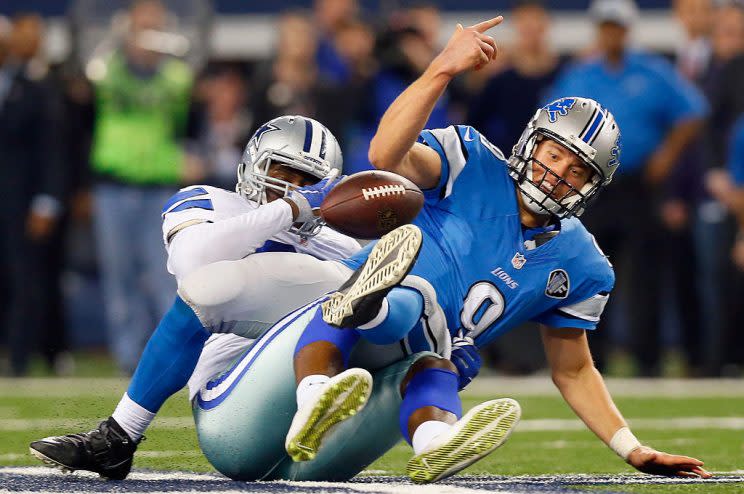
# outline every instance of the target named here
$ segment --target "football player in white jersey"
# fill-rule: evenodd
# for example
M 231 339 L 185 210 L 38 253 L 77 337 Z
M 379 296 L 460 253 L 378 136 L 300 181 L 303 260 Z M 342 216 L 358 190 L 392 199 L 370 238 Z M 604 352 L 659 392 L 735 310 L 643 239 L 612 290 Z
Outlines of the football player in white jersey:
M 208 186 L 191 186 L 180 190 L 163 207 L 163 239 L 168 255 L 167 268 L 178 280 L 178 292 L 173 306 L 160 322 L 147 345 L 127 391 L 111 416 L 91 432 L 41 439 L 30 444 L 30 452 L 48 465 L 70 471 L 89 470 L 111 479 L 123 479 L 128 475 L 136 448 L 144 432 L 165 400 L 184 386 L 194 370 L 205 343 L 217 339 L 221 351 L 199 367 L 205 372 L 222 368 L 255 338 L 286 313 L 339 286 L 349 276 L 350 270 L 330 260 L 348 257 L 360 248 L 358 241 L 324 227 L 317 216 L 317 210 L 342 169 L 341 150 L 335 138 L 328 129 L 315 120 L 299 116 L 285 116 L 271 120 L 258 129 L 248 143 L 238 168 L 236 193 Z

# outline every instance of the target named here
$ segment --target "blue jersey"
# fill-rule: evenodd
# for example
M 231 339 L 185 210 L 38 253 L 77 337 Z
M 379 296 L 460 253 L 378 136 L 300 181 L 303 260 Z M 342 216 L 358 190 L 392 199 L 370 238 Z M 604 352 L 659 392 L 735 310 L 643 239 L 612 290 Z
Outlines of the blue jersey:
M 614 283 L 612 267 L 593 239 L 578 219 L 562 219 L 558 235 L 536 248 L 527 250 L 520 220 L 517 191 L 502 153 L 470 126 L 451 127 L 422 132 L 420 141 L 434 149 L 441 156 L 442 166 L 441 179 L 436 187 L 425 191 L 425 205 L 414 222 L 423 232 L 423 245 L 411 274 L 426 279 L 434 288 L 452 334 L 462 329 L 474 336 L 480 347 L 525 321 L 535 321 L 553 327 L 595 328 Z M 370 249 L 370 245 L 345 262 L 355 270 L 363 263 Z

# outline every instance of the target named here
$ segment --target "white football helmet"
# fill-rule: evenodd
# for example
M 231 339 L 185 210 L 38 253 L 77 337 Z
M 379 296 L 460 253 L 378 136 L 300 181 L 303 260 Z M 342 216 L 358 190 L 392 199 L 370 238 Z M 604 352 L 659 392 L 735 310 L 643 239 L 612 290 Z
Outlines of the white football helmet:
M 554 101 L 537 111 L 528 124 L 509 158 L 510 175 L 516 180 L 522 195 L 524 205 L 534 212 L 541 214 L 551 213 L 561 217 L 580 216 L 588 203 L 601 189 L 611 182 L 614 173 L 619 165 L 619 128 L 612 114 L 593 99 L 578 97 L 568 97 Z M 533 156 L 538 143 L 545 138 L 554 140 L 573 152 L 595 172 L 580 190 L 573 187 Z M 566 184 L 568 192 L 559 197 L 553 192 L 544 193 L 547 174 L 551 174 L 558 184 Z M 537 183 L 533 177 L 533 163 L 546 170 Z M 554 186 L 549 189 L 554 191 L 559 188 Z
M 281 116 L 264 124 L 253 134 L 246 147 L 238 166 L 236 191 L 244 197 L 260 204 L 267 203 L 266 189 L 274 190 L 285 196 L 296 186 L 286 181 L 269 176 L 270 167 L 279 164 L 316 177 L 318 181 L 330 175 L 333 170 L 342 171 L 342 155 L 340 147 L 335 137 L 325 126 L 313 119 L 301 116 Z M 320 222 L 311 224 L 295 225 L 290 231 L 305 236 L 310 236 L 319 230 Z

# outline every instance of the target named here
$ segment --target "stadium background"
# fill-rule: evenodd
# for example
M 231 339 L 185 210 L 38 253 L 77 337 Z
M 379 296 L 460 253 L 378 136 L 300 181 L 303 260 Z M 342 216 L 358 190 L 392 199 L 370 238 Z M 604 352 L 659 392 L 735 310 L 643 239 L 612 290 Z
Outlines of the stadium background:
M 28 168 L 37 182 L 56 176 L 65 178 L 51 234 L 23 243 L 9 243 L 0 260 L 3 281 L 11 279 L 15 260 L 35 268 L 24 277 L 40 290 L 26 303 L 26 291 L 7 281 L 0 286 L 0 310 L 10 321 L 0 327 L 0 375 L 13 377 L 0 381 L 0 434 L 6 444 L 0 452 L 0 465 L 32 465 L 23 448 L 33 438 L 84 428 L 106 414 L 118 398 L 133 364 L 114 352 L 107 334 L 106 306 L 93 224 L 96 220 L 89 192 L 102 178 L 90 168 L 89 155 L 95 111 L 93 84 L 97 64 L 118 47 L 126 30 L 122 14 L 130 2 L 97 0 L 53 1 L 2 0 L 0 8 L 0 53 L 5 53 L 15 23 L 30 21 L 27 48 L 40 40 L 39 50 L 31 49 L 24 66 L 50 99 L 62 103 L 56 122 L 62 156 L 51 171 L 43 163 L 11 162 L 3 151 L 3 132 L 13 135 L 13 125 L 0 126 L 0 189 L 8 191 L 15 187 L 7 172 L 12 166 Z M 509 59 L 529 47 L 509 16 L 516 1 L 460 0 L 417 2 L 386 0 L 359 2 L 359 9 L 344 25 L 354 36 L 363 33 L 378 40 L 351 74 L 312 55 L 313 91 L 306 91 L 298 104 L 276 105 L 277 94 L 265 77 L 276 58 L 281 23 L 289 17 L 303 17 L 313 36 L 334 45 L 313 15 L 313 1 L 188 0 L 165 2 L 172 14 L 164 31 L 176 36 L 160 40 L 162 50 L 184 57 L 196 77 L 187 128 L 177 141 L 201 164 L 176 185 L 207 181 L 230 188 L 234 177 L 233 163 L 252 128 L 279 110 L 304 108 L 338 134 L 352 169 L 364 169 L 365 142 L 380 110 L 368 102 L 385 101 L 380 88 L 394 92 L 396 85 L 376 77 L 397 60 L 389 56 L 412 36 L 423 43 L 429 56 L 445 42 L 457 21 L 466 25 L 502 12 L 507 21 L 493 32 L 504 53 L 504 62 L 455 83 L 439 123 L 469 123 L 487 83 L 511 70 Z M 659 358 L 643 363 L 629 321 L 633 288 L 620 282 L 595 349 L 600 367 L 611 377 L 696 378 L 692 381 L 648 381 L 651 389 L 679 389 L 664 396 L 636 395 L 636 381 L 610 381 L 610 386 L 627 386 L 619 401 L 632 419 L 657 419 L 642 430 L 664 448 L 684 448 L 709 459 L 721 472 L 740 473 L 744 444 L 728 431 L 741 431 L 741 382 L 711 378 L 740 377 L 744 354 L 740 332 L 742 271 L 729 257 L 736 227 L 724 204 L 705 190 L 707 171 L 725 168 L 732 117 L 721 117 L 713 104 L 706 123 L 684 154 L 694 156 L 693 172 L 674 175 L 655 190 L 655 209 L 632 220 L 643 223 L 664 216 L 668 202 L 680 206 L 662 227 L 666 240 L 660 263 L 651 268 L 618 258 L 618 273 L 637 272 L 663 280 L 658 309 Z M 477 472 L 520 474 L 580 472 L 614 473 L 626 470 L 587 433 L 535 428 L 531 439 L 514 447 L 515 463 L 491 462 Z M 567 418 L 571 415 L 548 388 L 525 390 L 523 384 L 547 380 L 536 328 L 528 326 L 512 333 L 488 352 L 485 384 L 471 396 L 491 397 L 504 375 L 538 375 L 505 388 L 528 402 L 528 420 Z M 557 0 L 542 3 L 549 14 L 545 38 L 533 29 L 533 44 L 561 70 L 596 53 L 595 25 L 587 12 L 589 1 Z M 638 1 L 640 12 L 631 28 L 631 44 L 669 59 L 669 70 L 684 70 L 683 61 L 696 45 L 667 0 Z M 139 466 L 162 469 L 210 471 L 196 448 L 186 406 L 170 404 L 161 428 L 157 423 Z M 744 52 L 744 13 L 734 10 L 731 37 L 739 40 L 723 60 L 705 63 L 690 79 L 710 100 L 726 102 L 723 85 L 710 76 L 736 66 Z M 210 108 L 225 109 L 238 137 L 214 159 L 204 142 L 210 131 Z M 712 15 L 701 39 L 710 38 L 718 10 L 736 2 L 678 1 Z M 566 456 L 606 455 L 600 459 L 548 465 L 555 450 Z M 405 453 L 402 448 L 377 469 L 399 475 Z M 680 432 L 660 432 L 660 422 L 671 416 L 681 418 Z M 427 11 L 421 18 L 439 26 L 433 33 L 416 23 L 409 9 Z M 129 346 L 140 349 L 154 325 L 146 325 Z M 717 147 L 695 146 L 710 134 L 720 136 Z M 545 457 L 531 458 L 534 445 L 548 445 Z M 38 190 L 18 200 L 29 209 Z M 288 50 L 308 40 L 290 36 Z M 733 98 L 725 109 L 731 114 L 740 112 Z M 6 239 L 14 233 L 5 221 L 1 235 Z M 684 419 L 701 418 L 705 426 L 684 423 Z M 407 67 L 403 79 L 415 75 L 416 67 Z M 696 396 L 695 389 L 710 388 L 707 396 Z M 152 249 L 162 249 L 161 239 L 155 236 Z M 2 58 L 0 54 L 0 99 L 2 103 Z M 483 108 L 500 115 L 502 107 Z M 677 169 L 690 170 L 682 159 Z M 288 32 L 301 33 L 295 23 Z M 352 38 L 363 45 L 371 39 Z M 16 307 L 28 307 L 19 317 Z

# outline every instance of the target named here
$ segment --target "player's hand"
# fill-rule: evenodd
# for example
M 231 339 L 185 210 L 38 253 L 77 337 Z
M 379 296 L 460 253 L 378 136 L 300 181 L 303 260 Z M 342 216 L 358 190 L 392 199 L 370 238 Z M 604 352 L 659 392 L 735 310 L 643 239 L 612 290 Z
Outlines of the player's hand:
M 328 177 L 315 184 L 295 189 L 288 194 L 284 199 L 293 203 L 297 208 L 297 214 L 293 216 L 294 222 L 299 223 L 311 222 L 317 218 L 320 206 L 327 195 L 331 190 L 343 177 L 338 177 L 338 170 L 334 169 Z
M 450 359 L 456 367 L 458 371 L 458 390 L 464 389 L 478 374 L 482 364 L 481 358 L 472 338 L 470 336 L 464 335 L 461 329 L 452 341 L 452 351 Z
M 487 64 L 497 56 L 498 50 L 495 40 L 485 33 L 490 29 L 500 24 L 503 20 L 503 16 L 498 16 L 466 28 L 458 24 L 453 34 L 442 51 L 437 56 L 431 64 L 438 74 L 445 74 L 451 77 L 471 69 L 478 69 Z
M 646 446 L 643 446 L 631 452 L 627 460 L 627 462 L 638 470 L 645 473 L 657 475 L 672 476 L 709 478 L 713 476 L 702 468 L 703 462 L 697 459 L 685 456 L 674 455 L 658 451 Z

